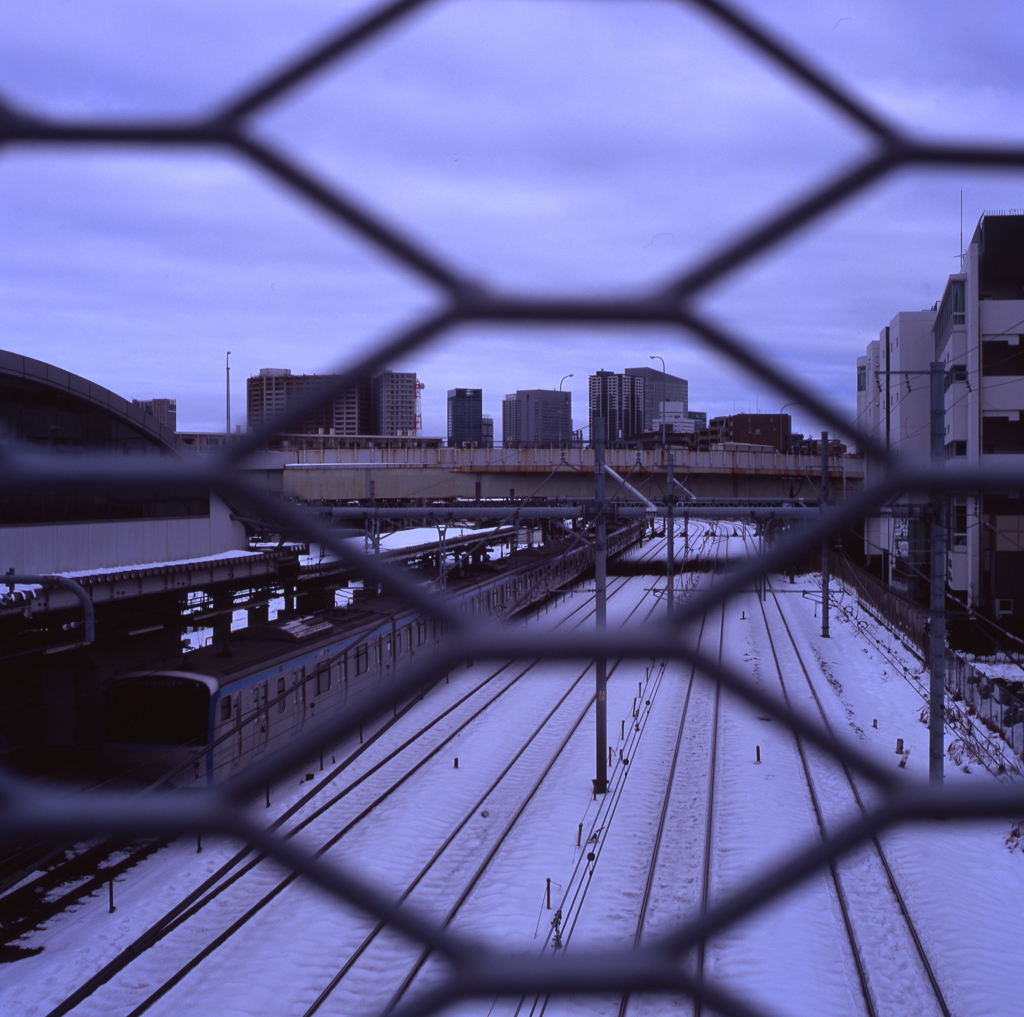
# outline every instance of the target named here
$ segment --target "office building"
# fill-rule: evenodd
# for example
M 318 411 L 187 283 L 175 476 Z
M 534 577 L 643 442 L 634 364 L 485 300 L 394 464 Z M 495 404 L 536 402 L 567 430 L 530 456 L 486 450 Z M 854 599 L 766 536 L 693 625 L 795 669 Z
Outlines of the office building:
M 370 396 L 372 423 L 372 434 L 381 436 L 416 437 L 419 430 L 417 405 L 420 385 L 414 372 L 395 372 L 385 368 L 371 379 Z
M 171 431 L 176 433 L 176 399 L 155 398 L 148 400 L 132 399 L 132 405 L 151 415 L 162 425 Z
M 481 448 L 494 448 L 494 419 L 489 415 L 482 415 L 481 420 Z
M 788 451 L 792 443 L 791 418 L 790 414 L 772 413 L 740 413 L 731 415 L 712 418 L 708 425 L 706 439 L 708 444 L 713 445 L 729 443 L 769 447 L 781 452 Z M 702 434 L 702 445 L 705 438 Z
M 247 428 L 253 430 L 271 422 L 286 411 L 334 383 L 336 375 L 294 375 L 289 369 L 262 368 L 257 376 L 247 378 Z M 355 435 L 368 433 L 371 423 L 370 416 L 369 379 L 360 379 L 356 384 L 337 393 L 298 420 L 288 423 L 283 429 L 290 433 Z
M 681 404 L 684 414 L 688 408 L 688 380 L 646 367 L 626 368 L 625 375 L 642 378 L 644 383 L 643 400 L 643 431 L 655 430 L 653 420 L 661 413 L 661 404 L 668 402 Z
M 930 461 L 930 381 L 927 375 L 896 374 L 900 371 L 925 371 L 934 360 L 945 364 L 945 468 L 1017 465 L 1024 454 L 1024 224 L 1024 214 L 986 213 L 980 218 L 958 272 L 949 276 L 941 299 L 930 310 L 897 314 L 857 363 L 858 423 L 901 461 L 920 468 Z M 952 595 L 1019 632 L 1024 628 L 1024 499 L 1015 493 L 954 496 L 948 511 L 947 587 Z M 883 518 L 865 520 L 865 555 L 872 570 L 922 601 L 927 597 L 929 566 L 926 521 Z M 903 502 L 927 500 L 920 494 Z
M 416 437 L 418 432 L 418 400 L 419 386 L 415 373 L 384 370 L 373 376 L 359 378 L 356 383 L 341 390 L 299 420 L 288 423 L 284 430 L 290 434 L 350 436 L 373 435 L 400 437 Z M 313 396 L 318 389 L 332 386 L 338 380 L 336 375 L 295 375 L 287 368 L 262 368 L 258 375 L 247 379 L 247 428 L 253 430 L 272 420 L 297 403 Z
M 707 426 L 707 418 L 704 412 L 687 411 L 685 403 L 672 401 L 667 401 L 660 404 L 658 413 L 652 421 L 652 427 L 649 433 L 660 434 L 663 428 L 666 433 L 685 434 L 693 434 Z
M 457 388 L 448 390 L 447 397 L 447 431 L 448 447 L 481 447 L 483 440 L 482 407 L 482 389 Z
M 606 443 L 621 444 L 639 440 L 644 431 L 644 377 L 640 375 L 619 374 L 605 371 L 600 371 L 589 377 L 589 416 L 591 444 L 596 435 L 595 420 L 600 417 L 604 419 Z
M 503 445 L 510 448 L 521 447 L 556 446 L 568 444 L 572 441 L 572 422 L 571 393 L 557 390 L 520 390 L 506 396 L 502 404 Z

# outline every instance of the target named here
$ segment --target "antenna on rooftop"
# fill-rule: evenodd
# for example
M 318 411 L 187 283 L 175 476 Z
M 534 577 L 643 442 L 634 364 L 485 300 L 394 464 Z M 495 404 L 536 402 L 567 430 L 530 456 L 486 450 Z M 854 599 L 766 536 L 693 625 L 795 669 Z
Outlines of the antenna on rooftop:
M 960 243 L 959 247 L 960 255 L 960 271 L 963 271 L 964 252 L 963 237 L 963 191 L 961 187 L 960 192 Z
M 230 379 L 230 368 L 229 359 L 232 351 L 227 351 L 226 356 L 226 440 L 230 441 L 231 430 Z

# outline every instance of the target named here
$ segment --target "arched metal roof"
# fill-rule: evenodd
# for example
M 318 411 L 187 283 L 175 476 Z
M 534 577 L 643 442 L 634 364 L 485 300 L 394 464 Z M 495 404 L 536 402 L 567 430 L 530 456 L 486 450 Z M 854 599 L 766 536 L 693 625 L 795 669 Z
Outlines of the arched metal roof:
M 0 378 L 9 377 L 41 384 L 62 394 L 69 395 L 91 406 L 101 409 L 162 449 L 183 455 L 190 451 L 176 433 L 149 414 L 110 390 L 73 373 L 36 359 L 0 349 Z

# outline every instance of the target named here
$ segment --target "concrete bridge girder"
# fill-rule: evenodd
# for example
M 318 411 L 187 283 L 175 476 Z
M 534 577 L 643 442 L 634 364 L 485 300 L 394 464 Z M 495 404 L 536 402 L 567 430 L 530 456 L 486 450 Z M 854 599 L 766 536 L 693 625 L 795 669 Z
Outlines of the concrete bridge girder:
M 593 469 L 565 466 L 554 469 L 526 468 L 491 468 L 475 469 L 432 466 L 377 464 L 360 465 L 320 464 L 284 468 L 280 490 L 285 496 L 308 502 L 433 499 L 482 499 L 526 498 L 534 496 L 589 499 L 594 496 Z M 820 485 L 820 465 L 818 470 L 723 468 L 675 473 L 697 498 L 748 498 L 753 499 L 816 498 Z M 664 497 L 666 481 L 663 469 L 635 469 L 630 475 L 628 467 L 617 471 L 644 496 L 653 500 Z M 836 497 L 863 490 L 863 470 L 860 462 L 856 471 L 841 468 L 830 470 L 830 487 Z M 618 485 L 609 477 L 608 488 L 610 496 Z

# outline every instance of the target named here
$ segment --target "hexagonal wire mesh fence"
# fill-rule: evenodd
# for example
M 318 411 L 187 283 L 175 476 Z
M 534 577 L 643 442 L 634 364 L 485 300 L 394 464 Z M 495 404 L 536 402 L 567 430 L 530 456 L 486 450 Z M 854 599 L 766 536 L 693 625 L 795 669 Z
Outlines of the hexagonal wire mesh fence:
M 55 492 L 96 484 L 113 491 L 174 482 L 183 490 L 213 491 L 325 547 L 418 610 L 446 624 L 448 634 L 438 653 L 391 686 L 258 761 L 217 789 L 186 795 L 93 792 L 71 795 L 26 784 L 10 773 L 0 773 L 0 830 L 5 835 L 177 834 L 214 831 L 254 845 L 338 899 L 372 915 L 445 959 L 445 975 L 436 986 L 400 1004 L 394 1014 L 429 1014 L 464 999 L 533 994 L 683 993 L 726 1015 L 755 1015 L 758 1009 L 720 984 L 695 977 L 681 962 L 696 946 L 801 884 L 819 869 L 895 824 L 940 817 L 977 818 L 1024 814 L 1024 791 L 1005 785 L 968 793 L 895 777 L 868 755 L 764 691 L 740 671 L 694 648 L 681 634 L 687 622 L 820 545 L 822 540 L 902 492 L 948 494 L 1024 488 L 1024 470 L 889 471 L 886 450 L 746 342 L 698 313 L 693 299 L 707 288 L 898 168 L 912 166 L 1024 166 L 1024 147 L 933 142 L 909 137 L 752 19 L 719 0 L 683 0 L 735 35 L 871 139 L 871 152 L 845 171 L 776 213 L 657 291 L 614 300 L 512 296 L 489 292 L 252 133 L 251 118 L 325 69 L 338 63 L 433 0 L 396 0 L 372 11 L 208 116 L 176 122 L 68 122 L 27 115 L 0 99 L 0 145 L 211 147 L 232 150 L 445 294 L 444 307 L 394 335 L 309 399 L 203 461 L 118 462 L 90 455 L 52 458 L 7 445 L 0 452 L 5 484 Z M 570 634 L 472 624 L 399 571 L 351 549 L 329 527 L 251 485 L 238 468 L 247 455 L 356 380 L 457 326 L 468 323 L 667 324 L 700 340 L 843 434 L 855 437 L 875 463 L 877 478 L 860 494 L 832 508 L 763 555 L 729 571 L 714 585 L 679 605 L 670 619 L 619 632 Z M 602 654 L 616 658 L 662 657 L 686 662 L 748 704 L 776 718 L 874 787 L 878 803 L 720 899 L 670 933 L 630 950 L 580 950 L 553 957 L 509 957 L 474 943 L 378 890 L 369 882 L 251 821 L 243 806 L 270 781 L 288 775 L 323 747 L 334 744 L 389 707 L 396 695 L 411 694 L 459 661 L 481 659 L 591 660 Z

